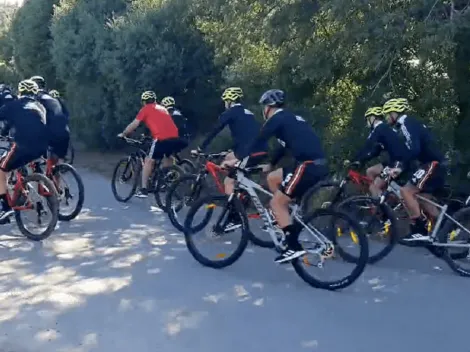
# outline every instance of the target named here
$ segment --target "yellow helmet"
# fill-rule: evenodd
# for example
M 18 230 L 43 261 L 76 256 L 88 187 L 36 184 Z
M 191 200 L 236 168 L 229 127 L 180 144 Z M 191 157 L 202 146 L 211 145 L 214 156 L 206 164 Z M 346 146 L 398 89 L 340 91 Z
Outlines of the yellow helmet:
M 371 107 L 366 110 L 364 117 L 372 116 L 376 116 L 379 117 L 383 116 L 383 112 L 382 107 Z
M 143 101 L 152 100 L 150 99 L 156 100 L 156 93 L 152 91 L 144 91 L 141 96 L 141 100 Z
M 234 102 L 242 98 L 243 98 L 243 92 L 241 88 L 237 87 L 230 87 L 225 90 L 222 95 L 222 99 L 223 101 L 227 101 Z
M 54 98 L 58 98 L 60 97 L 60 93 L 56 90 L 51 90 L 50 92 L 49 90 L 49 95 Z
M 18 92 L 23 95 L 28 94 L 36 95 L 39 92 L 39 88 L 36 82 L 33 81 L 28 79 L 29 80 L 24 80 L 19 82 L 18 88 Z
M 176 105 L 175 100 L 173 97 L 168 96 L 168 97 L 163 98 L 160 104 L 166 108 L 168 108 Z
M 403 98 L 397 98 L 395 99 L 391 99 L 386 102 L 383 106 L 383 114 L 387 114 L 391 112 L 395 112 L 400 113 L 404 112 L 410 109 L 409 103 L 408 103 L 407 99 Z

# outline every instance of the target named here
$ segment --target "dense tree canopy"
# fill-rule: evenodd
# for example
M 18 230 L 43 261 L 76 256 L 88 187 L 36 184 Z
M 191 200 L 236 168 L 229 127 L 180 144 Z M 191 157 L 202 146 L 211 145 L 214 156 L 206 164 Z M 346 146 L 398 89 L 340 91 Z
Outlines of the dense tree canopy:
M 228 85 L 239 85 L 245 90 L 247 104 L 253 106 L 264 89 L 281 86 L 287 93 L 290 105 L 309 120 L 322 137 L 332 160 L 339 161 L 349 156 L 362 142 L 367 133 L 362 116 L 367 106 L 383 103 L 386 97 L 409 97 L 416 114 L 432 127 L 446 151 L 459 150 L 461 160 L 470 161 L 467 133 L 470 129 L 470 13 L 468 0 L 327 0 L 142 0 L 30 0 L 16 13 L 11 26 L 0 31 L 2 46 L 0 68 L 1 79 L 15 79 L 8 65 L 13 61 L 16 72 L 23 76 L 42 74 L 56 87 L 64 91 L 72 111 L 75 131 L 91 145 L 112 147 L 115 142 L 114 136 L 134 115 L 139 107 L 139 94 L 146 89 L 154 89 L 160 97 L 171 94 L 202 133 L 210 127 L 220 110 L 220 92 Z

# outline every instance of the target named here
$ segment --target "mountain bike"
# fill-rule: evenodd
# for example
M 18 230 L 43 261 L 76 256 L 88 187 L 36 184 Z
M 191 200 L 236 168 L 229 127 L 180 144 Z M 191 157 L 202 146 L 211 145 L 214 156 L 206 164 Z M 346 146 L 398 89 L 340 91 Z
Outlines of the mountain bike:
M 241 203 L 240 196 L 243 191 L 247 193 L 255 206 L 265 225 L 277 251 L 282 251 L 285 235 L 274 223 L 269 211 L 264 207 L 259 198 L 257 192 L 263 193 L 268 196 L 272 197 L 271 193 L 256 183 L 250 180 L 248 176 L 261 171 L 260 167 L 246 168 L 247 157 L 239 165 L 229 169 L 229 176 L 235 180 L 235 189 L 231 195 L 209 195 L 198 199 L 191 207 L 185 221 L 184 235 L 186 244 L 189 251 L 196 260 L 203 265 L 214 268 L 222 268 L 231 265 L 241 257 L 250 239 L 250 229 L 245 209 Z M 330 208 L 316 210 L 303 216 L 297 203 L 291 207 L 291 216 L 302 225 L 310 240 L 300 241 L 307 253 L 301 258 L 296 258 L 291 262 L 296 272 L 302 279 L 313 287 L 331 290 L 337 290 L 351 285 L 362 273 L 366 267 L 368 256 L 368 243 L 361 226 L 347 214 Z M 211 226 L 209 237 L 213 239 L 221 239 L 224 245 L 234 242 L 225 238 L 229 233 L 233 233 L 234 229 L 227 230 L 226 226 L 227 220 L 232 212 L 237 214 L 240 220 L 241 238 L 234 251 L 228 255 L 224 252 L 217 253 L 213 259 L 203 255 L 193 239 L 197 233 L 192 225 L 195 216 L 201 208 L 207 210 L 206 216 L 212 217 L 215 208 L 221 208 L 221 215 L 217 217 L 215 225 Z M 360 253 L 358 261 L 354 263 L 354 268 L 349 274 L 339 279 L 327 281 L 318 278 L 307 272 L 306 267 L 324 268 L 325 260 L 335 258 L 335 247 L 331 238 L 335 236 L 338 228 L 343 231 L 351 231 L 357 239 Z M 312 221 L 330 216 L 331 219 L 313 225 Z M 315 264 L 308 259 L 309 254 L 315 257 Z M 321 225 L 326 226 L 323 230 L 319 230 Z
M 49 150 L 47 159 L 42 158 L 32 162 L 29 164 L 29 168 L 38 173 L 45 174 L 53 183 L 57 191 L 59 200 L 59 211 L 58 218 L 62 221 L 69 221 L 75 218 L 81 211 L 84 201 L 84 184 L 79 174 L 75 168 L 69 164 L 65 163 L 55 163 L 51 157 L 50 151 Z M 71 190 L 70 184 L 67 183 L 64 175 L 70 174 L 77 187 L 76 193 Z M 76 205 L 69 209 L 71 201 L 76 200 Z
M 224 186 L 220 179 L 221 175 L 227 176 L 227 172 L 214 162 L 225 157 L 229 152 L 220 152 L 222 153 L 209 154 L 199 153 L 198 158 L 200 164 L 198 172 L 192 175 L 184 175 L 170 186 L 166 196 L 167 212 L 170 220 L 174 227 L 180 231 L 184 231 L 184 219 L 180 214 L 183 208 L 189 207 L 206 192 L 224 194 L 225 192 Z M 250 198 L 244 191 L 241 195 L 242 202 L 245 207 L 249 209 L 249 214 L 247 215 L 249 219 L 260 219 L 258 212 L 251 205 Z M 264 239 L 252 233 L 250 236 L 253 243 L 261 247 L 270 248 L 274 247 L 274 243 L 269 239 Z M 193 226 L 195 231 L 199 231 L 207 225 L 209 220 L 208 218 Z M 208 184 L 212 181 L 215 187 Z
M 150 147 L 152 140 L 147 137 L 143 137 L 139 140 L 124 137 L 125 142 L 135 149 L 130 155 L 118 161 L 113 173 L 111 186 L 113 194 L 118 201 L 123 202 L 129 201 L 135 193 L 141 180 L 141 174 L 145 159 L 149 155 L 147 151 Z M 157 204 L 161 209 L 165 210 L 164 195 L 168 185 L 178 179 L 185 172 L 177 165 L 172 165 L 168 167 L 161 167 L 162 160 L 158 160 L 149 179 L 149 193 L 153 193 Z M 117 185 L 126 183 L 130 182 L 131 188 L 129 192 L 122 196 L 118 193 Z M 171 156 L 175 155 L 180 150 L 176 150 Z

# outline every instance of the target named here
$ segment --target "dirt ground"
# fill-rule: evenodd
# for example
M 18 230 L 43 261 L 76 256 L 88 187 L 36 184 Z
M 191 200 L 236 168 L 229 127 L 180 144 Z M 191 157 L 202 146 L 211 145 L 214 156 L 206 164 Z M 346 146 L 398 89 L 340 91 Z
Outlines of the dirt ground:
M 122 158 L 126 156 L 126 152 L 115 152 L 117 153 L 109 152 L 104 153 L 92 151 L 76 151 L 74 166 L 88 169 L 89 170 L 97 172 L 107 177 L 111 178 L 114 169 L 118 161 Z

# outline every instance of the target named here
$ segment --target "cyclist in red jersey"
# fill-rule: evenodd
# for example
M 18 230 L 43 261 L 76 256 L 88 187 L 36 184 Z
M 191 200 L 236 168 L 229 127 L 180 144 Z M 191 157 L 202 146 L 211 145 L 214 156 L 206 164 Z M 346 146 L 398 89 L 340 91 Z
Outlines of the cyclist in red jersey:
M 171 166 L 172 161 L 168 157 L 172 152 L 173 145 L 172 141 L 179 137 L 178 130 L 169 113 L 164 107 L 156 103 L 156 94 L 152 91 L 146 91 L 141 95 L 142 107 L 134 121 L 132 121 L 118 137 L 123 137 L 128 135 L 134 131 L 142 121 L 148 128 L 153 138 L 153 142 L 148 155 L 145 161 L 142 173 L 142 187 L 136 194 L 137 197 L 146 198 L 148 195 L 147 183 L 155 164 L 155 160 L 163 159 L 162 166 Z

